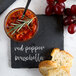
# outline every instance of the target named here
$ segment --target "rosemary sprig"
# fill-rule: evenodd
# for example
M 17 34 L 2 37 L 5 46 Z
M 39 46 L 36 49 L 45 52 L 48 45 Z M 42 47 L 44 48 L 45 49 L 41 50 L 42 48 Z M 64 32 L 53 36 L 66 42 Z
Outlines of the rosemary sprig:
M 30 19 L 30 18 L 27 18 L 26 20 L 17 20 L 18 24 L 15 24 L 15 23 L 10 23 L 15 26 L 9 26 L 9 27 L 13 27 L 8 33 L 12 32 L 12 36 L 16 31 L 19 32 L 21 30 L 22 27 L 27 25 L 29 30 L 30 29 L 30 31 L 32 31 L 31 28 L 29 27 L 29 24 L 33 21 L 34 18 L 36 18 L 35 16 L 34 18 Z M 13 32 L 12 31 L 13 31 Z

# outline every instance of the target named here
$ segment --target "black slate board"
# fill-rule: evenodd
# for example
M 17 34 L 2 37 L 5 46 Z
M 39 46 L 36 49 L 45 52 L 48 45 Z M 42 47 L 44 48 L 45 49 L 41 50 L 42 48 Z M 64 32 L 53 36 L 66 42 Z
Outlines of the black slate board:
M 37 33 L 34 38 L 26 42 L 23 42 L 19 43 L 21 42 L 16 42 L 11 40 L 11 64 L 12 68 L 37 68 L 40 61 L 47 59 L 49 59 L 47 60 L 51 59 L 50 55 L 51 49 L 56 48 L 64 49 L 63 48 L 63 41 L 64 43 L 63 38 L 64 40 L 63 33 L 63 29 L 62 20 L 62 16 L 54 16 L 56 15 L 52 16 L 38 15 L 39 25 L 39 29 Z
M 17 0 L 0 0 L 0 14 L 6 9 L 15 1 Z

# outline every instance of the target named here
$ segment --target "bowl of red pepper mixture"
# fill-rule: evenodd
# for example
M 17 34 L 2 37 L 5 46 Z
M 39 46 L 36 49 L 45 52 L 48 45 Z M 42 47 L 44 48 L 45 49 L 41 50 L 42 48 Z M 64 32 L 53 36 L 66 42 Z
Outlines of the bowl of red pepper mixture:
M 8 13 L 6 17 L 5 18 L 4 23 L 4 27 L 5 31 L 9 38 L 11 38 L 13 40 L 20 42 L 26 41 L 32 39 L 37 32 L 38 28 L 38 18 L 37 17 L 31 10 L 27 9 L 27 10 L 24 17 L 22 19 L 23 11 L 24 13 L 24 8 L 16 8 L 14 9 Z

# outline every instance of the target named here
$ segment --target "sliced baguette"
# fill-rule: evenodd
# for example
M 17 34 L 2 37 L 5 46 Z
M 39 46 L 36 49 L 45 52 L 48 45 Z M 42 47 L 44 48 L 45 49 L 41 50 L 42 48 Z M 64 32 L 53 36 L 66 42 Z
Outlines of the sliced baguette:
M 47 76 L 48 70 L 52 69 L 57 67 L 57 63 L 53 61 L 49 60 L 44 61 L 40 62 L 39 66 L 39 70 L 43 76 Z
M 72 55 L 68 53 L 63 50 L 59 51 L 61 50 L 59 48 L 55 48 L 55 50 L 54 48 L 51 54 L 52 58 L 53 59 L 51 60 L 56 62 L 58 67 L 63 66 L 64 66 L 69 69 L 71 68 L 72 64 L 73 56 Z
M 68 72 L 65 68 L 61 67 L 62 68 L 55 68 L 51 70 L 48 70 L 47 76 L 71 76 L 69 70 Z

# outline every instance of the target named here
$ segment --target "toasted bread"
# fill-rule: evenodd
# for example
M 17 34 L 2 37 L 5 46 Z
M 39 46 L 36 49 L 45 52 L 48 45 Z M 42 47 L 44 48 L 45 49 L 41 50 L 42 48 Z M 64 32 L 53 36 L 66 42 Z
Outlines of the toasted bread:
M 40 62 L 39 66 L 39 70 L 42 74 L 42 75 L 46 76 L 48 71 L 49 70 L 57 67 L 57 63 L 53 61 L 49 60 L 44 61 Z
M 42 74 L 44 76 L 70 76 L 70 69 L 72 65 L 73 56 L 67 52 L 66 52 L 63 50 L 61 50 L 57 48 L 53 49 L 53 50 L 51 54 L 52 58 L 52 60 L 47 60 L 40 62 L 39 66 L 39 70 Z
M 47 76 L 71 76 L 69 71 L 66 70 L 64 66 L 64 68 L 62 67 L 58 68 L 55 68 L 51 70 L 48 70 Z
M 63 50 L 60 51 L 60 49 L 57 48 L 53 49 L 53 50 L 51 54 L 52 58 L 53 59 L 51 60 L 56 62 L 58 67 L 63 66 L 64 66 L 69 69 L 73 66 L 72 65 L 73 56 L 67 52 Z

